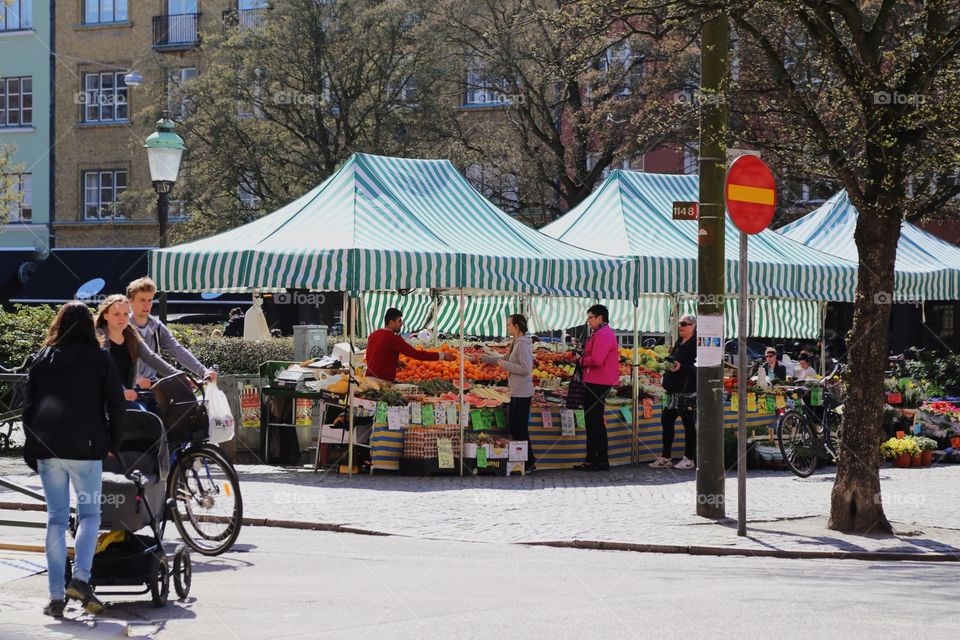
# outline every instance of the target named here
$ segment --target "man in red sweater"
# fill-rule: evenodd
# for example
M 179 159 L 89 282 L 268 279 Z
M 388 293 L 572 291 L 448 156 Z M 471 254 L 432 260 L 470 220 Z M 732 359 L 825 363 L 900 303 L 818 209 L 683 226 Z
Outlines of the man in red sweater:
M 402 354 L 414 359 L 428 361 L 445 360 L 445 354 L 425 351 L 416 349 L 406 342 L 399 334 L 403 324 L 401 311 L 395 308 L 391 308 L 386 311 L 384 318 L 384 327 L 377 330 L 369 336 L 366 352 L 367 376 L 395 383 L 399 355 Z

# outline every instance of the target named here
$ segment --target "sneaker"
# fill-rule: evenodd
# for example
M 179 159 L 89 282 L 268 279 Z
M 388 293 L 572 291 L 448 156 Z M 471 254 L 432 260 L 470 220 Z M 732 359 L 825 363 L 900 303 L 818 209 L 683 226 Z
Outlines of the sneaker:
M 649 467 L 657 469 L 664 469 L 673 467 L 672 461 L 668 459 L 661 456 L 657 458 L 654 462 L 649 463 Z
M 49 604 L 44 607 L 43 614 L 56 618 L 64 618 L 65 600 L 61 599 L 56 600 L 51 600 Z
M 687 470 L 691 470 L 696 468 L 696 464 L 688 458 L 684 456 L 681 461 L 673 465 L 673 469 Z
M 88 583 L 73 578 L 66 589 L 66 596 L 80 601 L 87 612 L 93 614 L 101 614 L 104 610 L 104 605 L 95 595 L 92 589 Z

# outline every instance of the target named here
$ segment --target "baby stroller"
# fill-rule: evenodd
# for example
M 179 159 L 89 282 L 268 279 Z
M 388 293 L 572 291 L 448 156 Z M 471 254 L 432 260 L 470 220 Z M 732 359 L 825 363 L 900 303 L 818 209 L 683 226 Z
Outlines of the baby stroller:
M 101 501 L 101 529 L 112 532 L 101 538 L 93 561 L 90 584 L 94 589 L 120 587 L 106 592 L 110 595 L 141 595 L 150 593 L 154 606 L 161 607 L 167 603 L 171 574 L 177 595 L 181 599 L 186 598 L 190 590 L 192 571 L 190 555 L 185 545 L 178 545 L 170 563 L 163 549 L 162 542 L 168 511 L 166 492 L 170 456 L 162 422 L 159 417 L 150 412 L 130 409 L 126 411 L 121 445 L 115 455 L 104 461 Z M 68 562 L 66 579 L 69 584 L 71 568 Z M 139 590 L 122 589 L 125 587 L 143 587 Z M 147 527 L 150 533 L 136 533 Z M 75 536 L 74 522 L 70 529 Z

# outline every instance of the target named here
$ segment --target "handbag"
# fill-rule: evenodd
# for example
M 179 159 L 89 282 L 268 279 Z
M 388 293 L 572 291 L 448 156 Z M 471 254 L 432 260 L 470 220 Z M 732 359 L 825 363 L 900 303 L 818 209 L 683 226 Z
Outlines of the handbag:
M 578 363 L 575 368 L 568 390 L 566 405 L 566 409 L 579 409 L 583 407 L 586 399 L 587 389 L 583 381 L 583 371 L 582 366 Z

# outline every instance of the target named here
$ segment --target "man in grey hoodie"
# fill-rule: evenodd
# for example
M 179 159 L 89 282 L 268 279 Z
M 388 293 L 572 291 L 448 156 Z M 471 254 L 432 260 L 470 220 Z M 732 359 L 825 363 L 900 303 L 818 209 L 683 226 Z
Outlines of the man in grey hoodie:
M 132 310 L 132 324 L 139 332 L 144 341 L 153 352 L 160 355 L 161 350 L 166 351 L 181 365 L 200 379 L 215 382 L 217 378 L 216 371 L 206 368 L 190 351 L 180 344 L 165 325 L 157 317 L 150 314 L 157 288 L 155 282 L 150 277 L 143 277 L 129 283 L 126 293 L 131 302 Z M 139 376 L 155 381 L 158 373 L 142 360 L 139 363 Z

